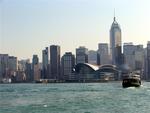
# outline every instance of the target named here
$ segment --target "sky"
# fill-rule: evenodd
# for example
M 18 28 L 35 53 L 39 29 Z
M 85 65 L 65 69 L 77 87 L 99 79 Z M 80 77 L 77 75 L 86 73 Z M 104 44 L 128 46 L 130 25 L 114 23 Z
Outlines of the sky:
M 122 43 L 128 42 L 132 42 L 135 44 L 143 44 L 146 48 L 147 41 L 150 40 L 150 0 L 0 0 L 0 53 L 3 54 L 7 53 L 10 55 L 16 56 L 20 59 L 32 58 L 32 54 L 37 54 L 41 60 L 42 55 L 42 51 L 45 47 L 49 47 L 51 45 L 61 45 L 61 56 L 65 53 L 70 51 L 75 53 L 75 49 L 80 46 L 84 46 L 91 50 L 97 50 L 98 46 L 98 43 L 109 43 L 109 31 L 113 21 L 114 11 L 115 8 L 115 14 L 117 22 L 119 23 L 122 31 Z

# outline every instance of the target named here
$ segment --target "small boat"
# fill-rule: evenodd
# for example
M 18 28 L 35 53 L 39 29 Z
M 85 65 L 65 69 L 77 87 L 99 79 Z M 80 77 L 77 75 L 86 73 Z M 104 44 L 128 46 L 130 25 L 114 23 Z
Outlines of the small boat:
M 141 83 L 140 75 L 139 75 L 135 73 L 131 73 L 127 76 L 125 76 L 123 77 L 122 86 L 123 88 L 132 87 L 140 87 Z

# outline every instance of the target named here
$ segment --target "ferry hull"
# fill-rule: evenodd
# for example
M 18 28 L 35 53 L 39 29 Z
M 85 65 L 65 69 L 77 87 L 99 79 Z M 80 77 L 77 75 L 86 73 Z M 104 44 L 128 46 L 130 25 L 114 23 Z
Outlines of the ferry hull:
M 127 80 L 123 80 L 122 85 L 123 88 L 132 87 L 140 87 L 141 83 L 141 81 L 140 80 L 136 80 L 131 79 Z

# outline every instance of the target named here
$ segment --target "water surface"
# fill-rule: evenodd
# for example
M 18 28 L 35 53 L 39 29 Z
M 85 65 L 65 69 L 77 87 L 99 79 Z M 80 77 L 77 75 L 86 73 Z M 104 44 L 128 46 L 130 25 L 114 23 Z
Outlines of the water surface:
M 143 83 L 142 87 L 138 88 L 125 88 L 127 89 L 122 88 L 121 83 L 122 82 L 119 82 L 115 83 L 70 83 L 48 84 L 0 84 L 0 113 L 150 113 L 150 83 L 146 82 Z

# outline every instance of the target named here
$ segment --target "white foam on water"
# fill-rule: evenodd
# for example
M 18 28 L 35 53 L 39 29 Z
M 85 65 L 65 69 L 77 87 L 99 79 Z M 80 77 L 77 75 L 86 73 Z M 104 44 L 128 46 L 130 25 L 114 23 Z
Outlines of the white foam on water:
M 137 89 L 134 87 L 129 87 L 126 89 Z
M 46 103 L 44 106 L 43 104 L 43 107 L 47 107 Z

